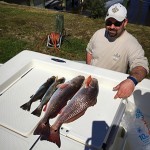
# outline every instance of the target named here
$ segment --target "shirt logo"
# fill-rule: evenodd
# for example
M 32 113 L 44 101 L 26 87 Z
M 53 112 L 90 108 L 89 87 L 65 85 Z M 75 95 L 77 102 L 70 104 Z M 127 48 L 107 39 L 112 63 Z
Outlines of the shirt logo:
M 113 60 L 115 61 L 119 60 L 120 56 L 118 53 L 113 55 Z

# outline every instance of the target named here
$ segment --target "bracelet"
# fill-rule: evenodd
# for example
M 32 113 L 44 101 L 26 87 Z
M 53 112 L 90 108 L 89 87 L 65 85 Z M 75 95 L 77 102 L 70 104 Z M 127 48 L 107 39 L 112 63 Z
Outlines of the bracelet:
M 138 83 L 138 81 L 134 78 L 135 77 L 129 76 L 126 78 L 132 80 L 135 85 L 135 87 Z

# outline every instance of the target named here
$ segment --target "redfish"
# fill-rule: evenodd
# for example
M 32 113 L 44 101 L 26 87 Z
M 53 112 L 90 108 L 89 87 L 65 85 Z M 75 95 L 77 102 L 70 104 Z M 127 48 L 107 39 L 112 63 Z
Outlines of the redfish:
M 26 103 L 19 107 L 25 110 L 30 111 L 31 105 L 32 103 L 38 100 L 42 99 L 42 98 L 49 87 L 55 80 L 55 78 L 57 77 L 53 76 L 52 77 L 48 79 L 45 83 L 41 85 L 35 94 L 30 97 L 31 99 Z
M 67 101 L 71 99 L 74 95 L 80 88 L 82 85 L 85 78 L 85 77 L 80 75 L 67 82 L 62 84 L 58 88 L 54 93 L 50 99 L 45 113 L 43 117 L 40 121 L 38 125 L 33 134 L 36 135 L 43 135 L 47 137 L 49 136 L 50 132 L 50 128 L 49 119 L 51 119 L 57 116 L 57 115 L 60 111 L 67 103 Z
M 41 140 L 47 140 L 54 143 L 59 147 L 61 146 L 60 136 L 59 131 L 62 124 L 65 123 L 73 122 L 74 121 L 83 115 L 90 106 L 94 106 L 97 102 L 97 98 L 99 90 L 98 81 L 97 79 L 93 78 L 92 79 L 90 75 L 85 81 L 83 85 L 63 109 L 62 111 L 54 123 L 50 128 L 50 133 L 49 137 L 43 135 L 41 138 Z

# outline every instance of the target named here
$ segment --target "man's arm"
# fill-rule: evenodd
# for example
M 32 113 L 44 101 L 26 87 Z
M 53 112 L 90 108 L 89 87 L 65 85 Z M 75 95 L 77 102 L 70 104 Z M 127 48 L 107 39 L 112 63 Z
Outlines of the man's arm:
M 138 66 L 134 68 L 133 68 L 131 72 L 130 71 L 130 76 L 134 77 L 138 82 L 140 82 L 145 78 L 147 74 L 147 70 L 143 67 L 142 66 Z
M 86 64 L 90 64 L 91 63 L 92 55 L 93 54 L 91 54 L 88 52 L 87 51 L 86 58 Z

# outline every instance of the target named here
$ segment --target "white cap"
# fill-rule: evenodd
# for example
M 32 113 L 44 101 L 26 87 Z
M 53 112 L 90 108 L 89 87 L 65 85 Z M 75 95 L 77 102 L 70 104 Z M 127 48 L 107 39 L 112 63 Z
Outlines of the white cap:
M 108 18 L 112 18 L 116 19 L 116 20 L 121 22 L 122 21 L 127 17 L 127 11 L 125 7 L 119 3 L 112 5 L 108 10 L 105 20 L 105 22 Z

